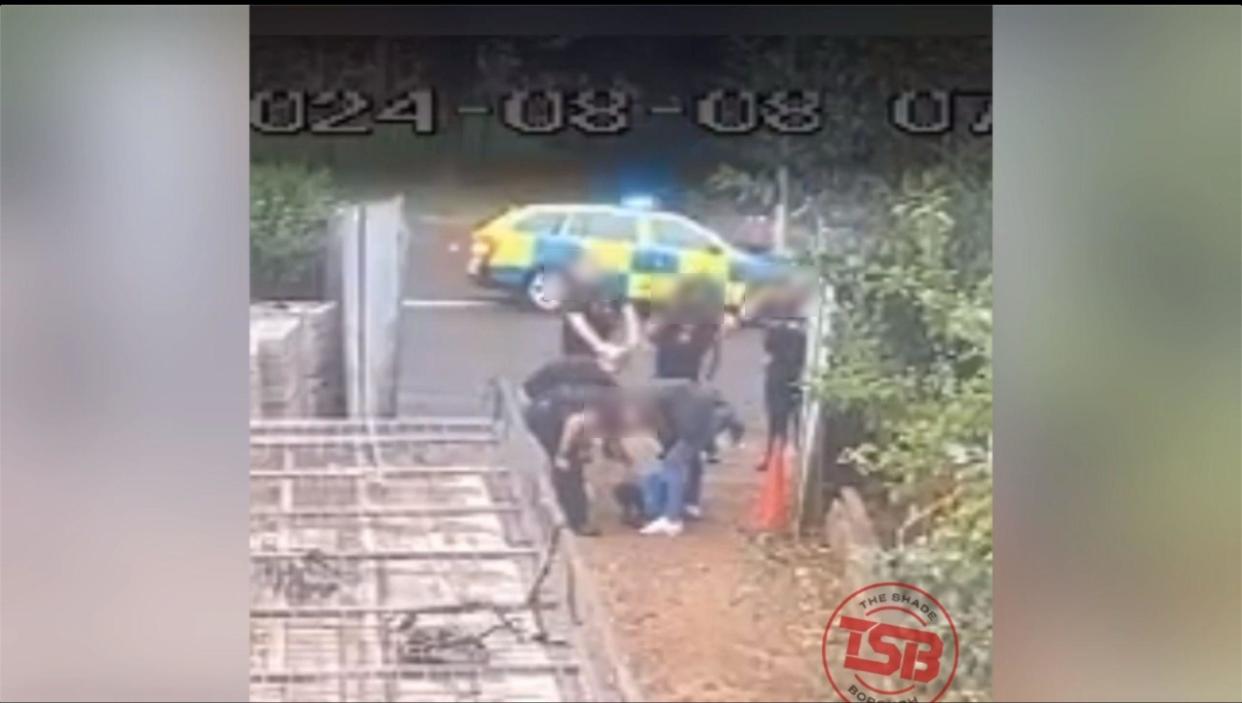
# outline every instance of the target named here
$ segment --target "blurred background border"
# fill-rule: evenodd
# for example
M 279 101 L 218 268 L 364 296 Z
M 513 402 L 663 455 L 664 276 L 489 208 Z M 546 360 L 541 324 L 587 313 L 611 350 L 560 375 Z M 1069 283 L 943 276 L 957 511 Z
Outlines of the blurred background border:
M 994 695 L 1003 700 L 1224 700 L 1242 697 L 1242 625 L 1239 454 L 1242 227 L 1240 223 L 1240 11 L 1238 7 L 997 7 L 994 12 L 994 157 L 996 453 L 994 500 L 995 592 Z
M 4 7 L 0 20 L 2 183 L 0 481 L 0 697 L 7 699 L 239 700 L 245 696 L 247 661 L 246 449 L 247 187 L 247 8 Z M 1242 497 L 1238 427 L 1242 427 L 1242 282 L 1239 7 L 1008 7 L 995 10 L 995 170 L 997 307 L 995 695 L 1004 700 L 1235 700 L 1242 696 Z M 763 8 L 762 14 L 790 30 L 824 33 L 867 11 Z M 918 8 L 892 30 L 954 31 L 956 10 Z M 674 13 L 704 12 L 704 31 L 731 32 L 716 8 L 669 8 Z M 603 8 L 574 14 L 634 12 L 645 28 L 687 26 L 652 22 L 652 8 Z M 526 14 L 530 22 L 563 20 L 565 10 L 542 7 Z M 756 9 L 736 10 L 736 31 L 754 31 Z M 874 8 L 873 22 L 893 21 L 891 8 Z M 272 16 L 255 9 L 255 27 Z

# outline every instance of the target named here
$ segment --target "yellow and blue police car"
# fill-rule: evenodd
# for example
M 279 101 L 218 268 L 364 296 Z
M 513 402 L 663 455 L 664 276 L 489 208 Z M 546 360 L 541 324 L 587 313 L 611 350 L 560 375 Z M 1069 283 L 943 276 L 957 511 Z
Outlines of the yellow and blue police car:
M 534 204 L 511 209 L 473 231 L 467 274 L 480 286 L 511 290 L 540 310 L 555 311 L 561 306 L 566 289 L 566 268 L 580 256 L 589 255 L 621 293 L 640 306 L 656 306 L 667 301 L 681 281 L 689 277 L 709 277 L 722 283 L 727 306 L 736 310 L 753 291 L 786 275 L 788 266 L 776 260 L 741 250 L 711 230 L 682 215 L 672 212 L 599 204 Z

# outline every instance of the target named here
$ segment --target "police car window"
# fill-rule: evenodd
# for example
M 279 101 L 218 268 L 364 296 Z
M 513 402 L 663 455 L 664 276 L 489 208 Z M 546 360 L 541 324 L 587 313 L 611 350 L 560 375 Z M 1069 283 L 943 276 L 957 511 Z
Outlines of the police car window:
M 657 244 L 684 249 L 709 249 L 714 243 L 706 234 L 681 221 L 669 218 L 654 218 L 651 222 L 652 237 Z
M 536 212 L 518 219 L 513 226 L 515 230 L 526 234 L 543 235 L 550 235 L 558 232 L 565 217 L 563 214 L 551 212 Z
M 619 241 L 633 241 L 636 237 L 636 220 L 634 216 L 615 213 L 599 212 L 574 213 L 570 221 L 569 232 L 572 236 Z

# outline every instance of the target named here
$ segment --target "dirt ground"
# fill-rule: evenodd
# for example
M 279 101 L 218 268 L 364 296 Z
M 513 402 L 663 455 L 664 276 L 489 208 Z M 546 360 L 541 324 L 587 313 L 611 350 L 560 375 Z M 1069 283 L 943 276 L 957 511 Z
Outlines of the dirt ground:
M 820 645 L 823 629 L 840 593 L 831 554 L 816 542 L 795 543 L 787 537 L 755 534 L 746 527 L 763 475 L 755 471 L 757 449 L 742 447 L 720 464 L 708 467 L 704 501 L 705 516 L 678 538 L 640 536 L 620 524 L 608 488 L 617 478 L 615 471 L 596 471 L 592 477 L 595 521 L 604 535 L 583 541 L 585 557 L 597 575 L 603 605 L 611 612 L 613 631 L 647 700 L 692 701 L 806 701 L 835 699 L 820 666 Z

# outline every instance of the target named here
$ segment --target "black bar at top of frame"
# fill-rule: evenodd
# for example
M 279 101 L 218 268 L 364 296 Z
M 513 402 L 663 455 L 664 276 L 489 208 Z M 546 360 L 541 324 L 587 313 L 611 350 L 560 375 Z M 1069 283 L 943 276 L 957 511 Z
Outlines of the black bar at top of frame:
M 991 34 L 991 5 L 934 6 L 680 5 L 525 5 L 339 6 L 282 6 L 262 5 L 251 7 L 250 20 L 252 36 L 363 36 L 580 35 L 816 35 L 859 36 L 985 36 Z

